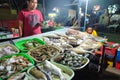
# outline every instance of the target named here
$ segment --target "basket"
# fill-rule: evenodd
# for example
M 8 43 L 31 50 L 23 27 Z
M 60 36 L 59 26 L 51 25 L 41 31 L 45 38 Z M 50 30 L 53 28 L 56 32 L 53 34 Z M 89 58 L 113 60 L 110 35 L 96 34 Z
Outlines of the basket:
M 9 46 L 17 53 L 15 54 L 19 53 L 19 49 L 14 46 L 15 45 L 9 44 L 4 44 L 0 46 L 0 49 L 2 49 L 8 46 Z M 3 56 L 5 56 L 4 54 Z M 12 54 L 12 53 L 11 52 L 11 54 Z M 1 57 L 2 57 L 2 56 L 1 55 Z
M 90 61 L 87 57 L 82 57 L 85 61 L 85 63 L 81 65 L 76 67 L 72 66 L 71 66 L 68 64 L 62 64 L 61 62 L 54 61 L 59 58 L 58 56 L 60 55 L 58 55 L 53 58 L 51 58 L 51 62 L 55 62 L 69 67 L 73 70 L 76 71 L 74 70 L 79 70 L 85 67 Z M 62 60 L 63 61 L 62 57 L 61 60 L 58 60 L 61 61 Z M 76 56 L 78 56 L 77 54 Z M 71 61 L 70 63 L 72 63 Z M 77 61 L 76 63 L 78 63 Z M 68 59 L 68 58 L 67 57 L 67 59 Z M 73 60 L 72 59 L 72 61 L 73 61 Z M 82 63 L 82 62 L 81 61 L 81 63 Z
M 35 64 L 32 58 L 28 55 L 24 53 L 20 53 L 18 54 L 13 54 L 1 57 L 0 60 L 3 60 L 8 59 L 14 56 L 21 56 L 27 59 L 28 59 L 28 60 L 32 65 L 23 69 L 24 70 L 21 70 L 15 73 L 16 74 L 17 73 L 22 72 L 28 69 L 29 69 L 29 67 L 33 66 Z M 3 80 L 8 78 L 13 75 L 15 75 L 13 74 L 9 75 L 11 76 L 7 76 L 3 78 L 5 79 L 1 78 L 0 76 L 0 80 L 2 80 L 3 79 Z
M 28 55 L 30 55 L 36 62 L 43 62 L 44 60 L 48 60 L 51 59 L 54 56 L 58 55 L 60 50 L 58 49 L 59 48 L 52 45 L 44 45 L 44 46 L 39 46 L 33 49 L 32 49 L 30 51 L 28 51 Z M 55 49 L 55 52 L 52 52 L 52 49 Z M 44 51 L 46 51 L 46 52 L 43 52 L 43 49 L 44 49 Z M 48 50 L 50 50 L 49 52 Z M 44 58 L 43 58 L 44 55 Z M 37 52 L 39 52 L 37 53 Z M 35 56 L 35 55 L 37 55 Z M 34 55 L 33 55 L 34 54 Z M 42 56 L 41 55 L 42 55 Z M 37 57 L 36 57 L 37 56 Z
M 74 77 L 75 74 L 74 72 L 72 69 L 64 65 L 55 62 L 51 62 L 54 65 L 61 69 L 63 73 L 69 75 L 69 77 L 68 76 L 64 75 L 65 78 L 68 78 L 64 80 L 72 80 L 73 77 Z M 43 64 L 38 64 L 37 66 L 41 69 L 46 72 L 46 70 L 43 69 Z M 52 80 L 61 80 L 56 77 L 53 77 L 53 78 L 51 76 Z M 48 73 L 48 72 L 47 73 Z M 48 74 L 49 75 L 49 74 Z
M 43 78 L 44 76 L 44 80 L 51 80 L 46 78 L 50 78 L 49 77 L 45 75 L 48 75 L 34 66 L 31 67 L 27 70 L 28 77 L 29 76 L 30 76 L 32 80 L 38 80 L 34 75 L 30 74 L 30 70 L 34 68 L 35 68 L 39 71 L 42 76 Z M 34 72 L 35 74 L 35 71 Z M 38 77 L 38 76 L 37 75 L 37 77 Z M 40 76 L 39 75 L 39 77 L 40 77 Z
M 23 52 L 28 52 L 28 50 L 26 50 L 24 45 L 23 45 L 25 42 L 33 40 L 38 42 L 39 44 L 44 45 L 45 45 L 45 42 L 40 39 L 36 38 L 32 38 L 34 39 L 28 39 L 22 40 L 15 42 L 15 46 Z

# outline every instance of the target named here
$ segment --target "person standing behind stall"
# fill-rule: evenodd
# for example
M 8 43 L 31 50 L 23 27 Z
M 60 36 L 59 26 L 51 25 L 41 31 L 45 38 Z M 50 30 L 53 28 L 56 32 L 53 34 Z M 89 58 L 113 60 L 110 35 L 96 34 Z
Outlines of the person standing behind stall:
M 40 34 L 41 32 L 41 27 L 43 27 L 43 23 L 42 25 L 43 19 L 42 15 L 41 11 L 40 11 L 36 9 L 37 7 L 38 0 L 27 0 L 27 8 L 21 10 L 18 14 L 18 19 L 19 27 L 20 37 L 24 36 L 23 37 L 34 35 L 36 34 Z
M 48 26 L 50 27 L 54 27 L 54 20 L 52 19 L 51 18 L 48 22 Z
M 92 34 L 94 36 L 98 36 L 97 32 L 95 31 L 97 30 L 92 29 L 94 28 L 90 26 L 88 27 L 87 28 L 85 32 L 89 33 L 87 34 Z

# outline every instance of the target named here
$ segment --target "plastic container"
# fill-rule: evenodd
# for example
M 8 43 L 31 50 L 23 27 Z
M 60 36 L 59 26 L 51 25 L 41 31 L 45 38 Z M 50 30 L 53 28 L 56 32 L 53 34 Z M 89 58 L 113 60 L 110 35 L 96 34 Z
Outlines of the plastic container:
M 105 53 L 106 55 L 115 56 L 116 54 L 117 49 L 113 48 L 106 47 L 105 49 Z
M 68 78 L 64 80 L 72 80 L 72 78 L 73 78 L 75 74 L 73 70 L 70 68 L 61 64 L 55 62 L 51 62 L 51 63 L 61 69 L 65 74 L 69 75 L 69 77 L 68 77 L 64 75 L 65 78 Z M 43 65 L 41 64 L 36 65 L 46 72 L 43 68 Z M 51 78 L 53 79 L 51 80 L 61 80 L 55 77 L 54 78 L 55 79 Z
M 87 66 L 90 61 L 87 57 L 83 57 L 83 59 L 84 59 L 81 63 L 85 61 L 85 63 L 79 66 L 75 67 L 71 66 L 67 64 L 64 64 L 64 65 L 69 67 L 73 70 L 76 71 L 74 70 L 79 70 L 85 68 L 83 67 Z M 59 55 L 54 56 L 56 57 L 51 58 L 51 62 L 53 62 L 58 63 L 63 65 L 63 64 L 55 60 L 59 58 Z M 76 60 L 76 62 L 77 62 L 77 61 Z M 71 61 L 71 63 L 72 63 L 72 62 Z
M 117 51 L 117 49 L 115 48 L 105 47 L 105 49 L 104 53 L 107 55 L 111 56 L 115 56 Z M 102 55 L 102 53 L 103 47 L 100 47 L 100 49 L 99 53 L 97 52 L 95 52 Z
M 15 74 L 20 72 L 22 72 L 28 69 L 29 69 L 29 67 L 33 66 L 35 64 L 33 59 L 27 54 L 23 53 L 18 53 L 20 54 L 13 54 L 5 56 L 1 58 L 0 59 L 1 60 L 3 60 L 11 58 L 13 56 L 21 56 L 27 59 L 28 59 L 28 60 L 32 65 L 28 67 L 24 68 L 24 69 L 17 72 Z M 0 80 L 7 80 L 7 78 L 13 75 L 15 75 L 13 74 L 9 76 L 6 76 L 4 79 L 0 77 Z
M 117 52 L 116 59 L 117 62 L 120 62 L 120 47 L 119 47 Z
M 45 45 L 45 42 L 37 38 L 32 38 L 34 39 L 28 39 L 22 40 L 15 42 L 15 46 L 19 49 L 24 52 L 28 52 L 28 50 L 26 50 L 24 45 L 23 45 L 25 42 L 33 40 L 36 41 L 42 45 Z
M 116 62 L 116 69 L 119 69 L 120 71 L 120 62 Z
M 23 56 L 23 57 L 28 59 L 33 65 L 35 64 L 34 61 L 28 54 L 24 53 L 21 53 L 17 54 L 13 54 L 1 57 L 0 60 L 11 58 L 13 56 Z
M 113 61 L 107 61 L 109 67 L 113 67 Z
M 15 45 L 9 44 L 4 44 L 0 46 L 0 49 L 2 49 L 9 46 L 17 53 L 15 54 L 19 53 L 19 49 L 14 46 Z M 0 54 L 0 55 L 6 56 L 4 54 Z M 14 53 L 9 53 L 12 54 Z M 0 58 L 1 57 L 3 56 L 0 56 Z M 7 55 L 7 54 L 6 53 L 6 55 Z
M 33 59 L 34 60 L 39 63 L 44 62 L 42 61 L 48 60 L 55 56 L 59 54 L 60 50 L 58 47 L 51 45 L 47 45 L 43 46 L 40 46 L 30 50 L 27 52 L 29 56 L 30 55 Z M 52 52 L 51 53 L 51 51 L 52 51 Z
M 48 77 L 46 75 L 48 75 L 47 73 L 45 73 L 42 70 L 40 70 L 34 66 L 30 67 L 27 71 L 28 76 L 30 76 L 31 77 L 31 80 L 38 80 L 37 77 L 41 77 L 44 78 L 44 80 L 52 80 Z M 35 74 L 39 74 L 35 72 L 39 72 L 41 74 L 41 76 L 39 76 L 38 75 L 35 77 Z M 30 72 L 32 70 L 32 74 L 30 74 Z M 32 69 L 34 69 L 33 71 Z M 35 68 L 36 68 L 36 69 Z M 34 73 L 34 74 L 33 73 Z M 49 78 L 49 79 L 48 79 Z

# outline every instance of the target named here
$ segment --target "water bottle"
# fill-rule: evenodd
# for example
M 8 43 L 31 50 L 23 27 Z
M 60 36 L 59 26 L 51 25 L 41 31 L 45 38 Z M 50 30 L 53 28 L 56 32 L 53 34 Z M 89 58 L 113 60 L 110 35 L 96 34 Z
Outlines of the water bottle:
M 119 62 L 120 62 L 120 46 L 117 51 L 116 61 Z

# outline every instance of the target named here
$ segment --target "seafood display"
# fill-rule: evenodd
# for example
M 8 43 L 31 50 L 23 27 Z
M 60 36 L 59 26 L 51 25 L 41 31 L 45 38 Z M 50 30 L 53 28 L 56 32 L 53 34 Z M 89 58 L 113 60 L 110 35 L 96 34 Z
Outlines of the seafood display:
M 96 49 L 100 47 L 101 46 L 100 42 L 98 42 L 94 40 L 90 39 L 87 39 L 83 41 L 84 42 L 80 44 L 80 48 L 81 47 L 86 50 L 91 49 Z
M 44 45 L 45 44 L 44 41 L 41 40 L 37 38 L 32 38 L 34 39 L 28 39 L 22 40 L 15 42 L 15 46 L 19 49 L 24 52 L 28 52 L 29 50 L 34 48 L 38 46 Z
M 59 76 L 60 78 L 60 80 L 65 80 L 65 78 L 62 73 L 62 70 L 53 64 L 46 60 L 45 59 L 44 66 L 45 70 L 47 70 Z
M 0 57 L 7 55 L 12 54 L 18 53 L 19 51 L 16 47 L 11 44 L 3 44 L 5 45 L 1 45 L 0 48 Z
M 30 40 L 32 41 L 27 41 L 22 45 L 26 48 L 23 49 L 28 50 L 29 50 L 36 47 L 42 45 L 37 42 L 38 41 Z
M 28 52 L 28 54 L 32 57 L 33 57 L 34 60 L 38 62 L 41 62 L 47 59 L 49 59 L 53 57 L 54 56 L 58 55 L 60 51 L 56 46 L 48 45 L 43 45 L 45 46 L 40 46 L 33 49 Z
M 22 78 L 25 76 L 26 72 L 22 72 L 24 73 L 18 73 L 14 75 L 7 79 L 8 80 L 25 80 L 25 78 Z
M 93 36 L 86 33 L 74 30 L 71 30 L 70 28 L 70 30 L 63 35 L 64 34 L 55 34 L 54 36 L 50 35 L 52 36 L 48 35 L 50 36 L 43 36 L 43 40 L 47 43 L 45 44 L 55 45 L 60 47 L 63 53 L 65 50 L 71 50 L 79 54 L 80 53 L 92 53 L 91 49 L 92 50 L 94 50 L 98 48 L 102 45 L 101 42 L 100 42 L 96 39 L 97 38 Z M 100 37 L 100 39 L 104 39 L 105 38 Z
M 89 59 L 85 57 L 84 57 L 81 55 L 79 55 L 73 54 L 68 51 L 65 52 L 65 53 L 58 55 L 55 57 L 51 59 L 53 61 L 64 65 L 68 66 L 74 70 L 83 68 L 84 67 L 89 63 Z
M 34 78 L 34 80 L 47 80 L 47 78 L 45 74 L 44 75 L 44 71 L 43 73 L 40 69 L 37 69 L 37 68 L 33 66 L 33 67 L 30 68 L 27 72 L 30 76 Z
M 104 38 L 100 37 L 95 37 L 86 33 L 70 29 L 69 31 L 62 34 L 55 33 L 47 35 L 40 35 L 40 37 L 38 37 L 43 39 L 41 40 L 37 38 L 27 39 L 23 39 L 19 41 L 15 42 L 15 46 L 9 45 L 4 45 L 0 46 L 0 80 L 23 80 L 70 80 L 72 79 L 74 75 L 74 71 L 72 70 L 79 70 L 83 68 L 89 63 L 89 59 L 86 57 L 83 56 L 89 55 L 91 52 L 93 55 L 94 50 L 98 48 L 103 44 L 100 43 L 101 39 L 103 42 Z M 34 65 L 34 60 L 37 63 L 35 64 Z M 19 49 L 21 52 L 23 53 L 19 53 Z M 8 55 L 10 54 L 11 56 Z M 4 56 L 7 55 L 9 56 Z M 20 56 L 23 55 L 25 56 Z
M 16 54 L 17 55 L 12 55 L 11 57 L 10 56 L 6 56 L 0 59 L 0 78 L 2 78 L 3 79 L 8 77 L 20 71 L 22 71 L 33 65 L 28 59 L 23 57 L 24 56 L 19 56 Z M 7 58 L 8 57 L 9 57 L 11 58 Z
M 48 73 L 48 74 L 51 78 L 51 80 L 71 80 L 74 75 L 74 74 L 73 70 L 67 67 L 60 64 L 54 62 L 54 63 L 47 60 L 45 60 L 43 64 L 44 65 L 38 65 L 39 68 L 43 70 L 47 73 Z
M 61 52 L 64 52 L 62 51 L 67 50 L 73 48 L 74 46 L 78 46 L 80 44 L 77 44 L 77 40 L 73 37 L 69 37 L 66 35 L 62 36 L 64 35 L 59 35 L 57 34 L 55 35 L 59 37 L 56 37 L 52 36 L 54 37 L 50 36 L 44 36 L 43 39 L 46 43 L 46 44 L 53 45 L 57 46 L 61 48 Z

